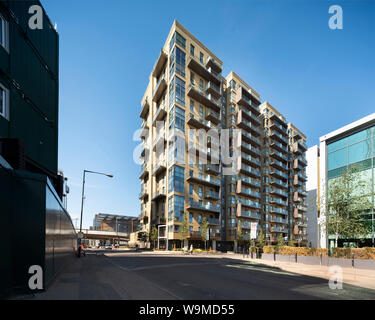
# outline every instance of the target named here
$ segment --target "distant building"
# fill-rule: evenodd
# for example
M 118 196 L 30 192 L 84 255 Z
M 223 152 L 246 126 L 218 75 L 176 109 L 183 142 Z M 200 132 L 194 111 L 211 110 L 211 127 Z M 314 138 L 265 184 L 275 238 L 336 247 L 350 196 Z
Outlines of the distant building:
M 93 222 L 93 229 L 100 231 L 110 231 L 128 233 L 137 232 L 138 217 L 133 216 L 129 216 L 109 214 L 100 213 L 95 215 Z
M 307 196 L 306 200 L 307 206 L 307 210 L 306 214 L 308 222 L 307 225 L 307 232 L 308 244 L 311 244 L 315 248 L 319 246 L 318 223 L 319 213 L 320 186 L 319 179 L 319 148 L 316 144 L 315 146 L 309 148 L 306 153 L 307 166 L 306 169 L 307 180 L 306 185 Z

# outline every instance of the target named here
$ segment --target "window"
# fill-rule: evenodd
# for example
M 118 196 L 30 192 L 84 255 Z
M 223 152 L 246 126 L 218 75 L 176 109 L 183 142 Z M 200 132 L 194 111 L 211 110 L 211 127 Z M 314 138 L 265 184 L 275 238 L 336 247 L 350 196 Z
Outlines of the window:
M 176 102 L 177 102 L 184 106 L 185 104 L 185 82 L 179 78 L 177 76 L 176 78 Z
M 174 71 L 176 71 L 176 73 L 184 77 L 185 77 L 185 53 L 177 47 L 176 46 L 173 51 L 170 58 L 170 79 L 173 75 Z
M 5 88 L 1 83 L 0 85 L 0 115 L 9 120 L 9 90 Z
M 202 52 L 200 52 L 200 62 L 203 63 L 205 62 L 203 62 L 204 60 L 204 56 Z
M 201 197 L 202 199 L 203 195 L 203 189 L 200 185 L 199 188 L 199 192 L 198 193 L 199 197 Z
M 191 72 L 190 74 L 190 78 L 191 84 L 193 84 L 194 86 L 195 80 L 194 78 L 195 74 Z
M 189 184 L 189 194 L 192 195 L 193 195 L 193 192 L 194 188 L 192 184 Z
M 192 100 L 190 100 L 190 109 L 193 113 L 194 111 L 194 101 Z
M 183 37 L 177 32 L 176 33 L 176 43 L 180 45 L 181 47 L 185 49 L 186 47 L 186 39 Z
M 199 108 L 199 114 L 202 118 L 203 116 L 203 108 L 201 105 Z
M 327 146 L 328 152 L 332 152 L 339 149 L 346 147 L 347 147 L 347 143 L 348 139 L 346 138 L 339 140 L 330 144 Z
M 371 157 L 371 139 L 367 139 L 367 140 L 360 142 L 349 147 L 349 160 L 348 158 L 349 164 L 350 164 L 358 162 L 367 159 Z
M 7 51 L 8 49 L 8 23 L 0 14 L 0 43 Z
M 174 205 L 175 217 L 177 221 L 182 221 L 184 210 L 184 197 L 182 196 L 175 195 L 174 198 Z
M 200 79 L 199 84 L 200 89 L 203 91 L 203 79 Z
M 194 56 L 194 50 L 195 48 L 191 43 L 190 48 L 190 52 L 191 56 L 195 57 Z
M 182 132 L 183 134 L 185 131 L 185 111 L 181 108 L 177 106 L 174 106 L 171 111 L 169 117 L 169 129 L 177 129 L 177 130 Z
M 189 223 L 193 223 L 193 214 L 191 213 L 189 213 Z

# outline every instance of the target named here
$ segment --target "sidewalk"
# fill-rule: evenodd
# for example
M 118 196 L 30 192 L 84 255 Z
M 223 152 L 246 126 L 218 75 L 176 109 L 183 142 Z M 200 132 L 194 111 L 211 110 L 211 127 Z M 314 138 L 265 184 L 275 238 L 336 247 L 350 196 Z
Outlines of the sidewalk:
M 248 261 L 251 263 L 262 264 L 269 266 L 273 266 L 285 271 L 321 278 L 329 280 L 333 274 L 329 272 L 330 268 L 329 266 L 311 265 L 299 263 L 283 262 L 258 259 L 244 258 L 242 254 L 235 254 L 226 256 L 228 258 L 238 259 Z M 372 270 L 368 270 L 352 268 L 342 268 L 342 272 L 343 282 L 349 284 L 357 286 L 375 290 L 375 272 Z

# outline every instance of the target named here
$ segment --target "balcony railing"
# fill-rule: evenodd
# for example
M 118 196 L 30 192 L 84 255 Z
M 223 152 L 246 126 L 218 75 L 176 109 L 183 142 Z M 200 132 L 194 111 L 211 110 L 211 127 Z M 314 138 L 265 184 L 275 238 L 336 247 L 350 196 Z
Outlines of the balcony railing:
M 251 162 L 258 165 L 259 167 L 261 164 L 261 162 L 257 159 L 247 154 L 243 153 L 241 153 L 241 157 L 249 162 Z
M 261 214 L 257 212 L 253 212 L 249 210 L 241 210 L 240 215 L 242 217 L 250 218 L 255 219 L 256 219 L 260 220 L 261 218 Z
M 213 177 L 209 175 L 205 175 L 200 173 L 198 174 L 190 173 L 189 178 L 195 179 L 201 181 L 199 182 L 204 182 L 215 185 L 216 186 L 220 186 L 221 184 L 221 180 Z
M 259 180 L 256 180 L 248 177 L 240 176 L 239 179 L 240 180 L 244 183 L 245 183 L 259 187 L 260 187 L 260 183 Z
M 189 201 L 189 207 L 192 208 L 200 210 L 210 211 L 215 212 L 219 212 L 221 211 L 221 207 L 220 204 L 214 204 L 206 202 L 199 202 Z

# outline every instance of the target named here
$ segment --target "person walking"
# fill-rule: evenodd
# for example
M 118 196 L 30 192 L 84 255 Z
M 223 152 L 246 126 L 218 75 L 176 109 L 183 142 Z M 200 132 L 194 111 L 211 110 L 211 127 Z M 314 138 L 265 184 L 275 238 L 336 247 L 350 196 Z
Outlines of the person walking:
M 193 245 L 191 243 L 190 250 L 190 254 L 193 254 Z

